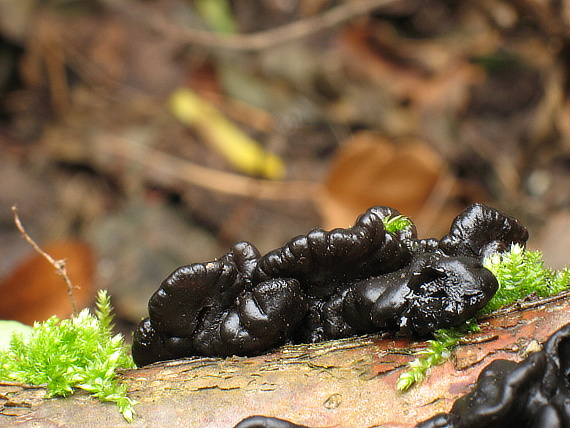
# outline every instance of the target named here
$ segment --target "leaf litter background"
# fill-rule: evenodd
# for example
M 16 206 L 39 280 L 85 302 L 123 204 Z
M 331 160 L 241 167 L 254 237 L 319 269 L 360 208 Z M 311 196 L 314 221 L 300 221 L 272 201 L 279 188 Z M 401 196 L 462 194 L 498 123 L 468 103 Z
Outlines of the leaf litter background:
M 557 269 L 570 261 L 570 1 L 510 0 L 420 0 L 318 1 L 128 0 L 0 0 L 0 288 L 6 297 L 0 305 L 0 317 L 28 322 L 69 314 L 65 286 L 50 266 L 35 255 L 14 226 L 10 207 L 15 204 L 30 235 L 55 257 L 67 259 L 72 280 L 81 287 L 80 304 L 89 306 L 97 288 L 109 288 L 120 324 L 127 331 L 145 315 L 148 298 L 167 274 L 177 266 L 221 256 L 235 240 L 249 240 L 265 252 L 314 227 L 346 227 L 371 204 L 389 205 L 414 218 L 421 237 L 442 236 L 457 213 L 470 202 L 485 202 L 520 218 L 531 230 L 530 247 L 542 249 L 550 266 Z

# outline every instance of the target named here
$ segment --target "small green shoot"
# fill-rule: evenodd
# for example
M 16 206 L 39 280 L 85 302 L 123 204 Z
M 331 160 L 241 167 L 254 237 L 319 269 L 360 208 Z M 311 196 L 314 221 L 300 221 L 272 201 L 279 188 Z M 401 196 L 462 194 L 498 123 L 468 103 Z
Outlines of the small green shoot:
M 112 308 L 108 294 L 103 290 L 98 292 L 96 316 L 92 315 L 87 308 L 68 319 L 61 320 L 54 316 L 41 323 L 35 323 L 27 340 L 21 333 L 13 333 L 9 349 L 0 351 L 0 379 L 38 385 L 46 385 L 48 397 L 71 395 L 75 388 L 83 389 L 102 401 L 116 403 L 125 419 L 130 422 L 134 413 L 132 400 L 127 397 L 127 385 L 120 382 L 116 370 L 121 367 L 126 368 L 135 367 L 124 343 L 122 335 L 112 335 Z
M 416 353 L 417 358 L 407 364 L 408 370 L 400 375 L 396 386 L 399 391 L 405 391 L 415 384 L 421 382 L 427 375 L 428 370 L 432 367 L 442 364 L 450 358 L 453 347 L 468 333 L 479 331 L 479 326 L 473 321 L 469 321 L 463 326 L 438 330 L 433 333 L 434 339 L 427 341 L 428 345 L 426 348 Z
M 0 320 L 0 350 L 5 350 L 9 349 L 13 333 L 17 332 L 27 338 L 31 333 L 32 327 L 21 323 L 17 321 L 9 320 Z
M 386 217 L 382 220 L 386 231 L 390 233 L 394 233 L 398 231 L 403 230 L 413 225 L 413 223 L 411 219 L 405 216 L 401 215 L 390 217 Z
M 530 251 L 515 243 L 507 252 L 493 254 L 485 259 L 484 266 L 492 272 L 498 280 L 499 288 L 489 303 L 479 312 L 478 316 L 486 315 L 522 299 L 531 294 L 535 294 L 540 297 L 547 297 L 558 293 L 570 287 L 570 269 L 566 268 L 558 271 L 554 271 L 546 267 L 540 251 Z M 401 374 L 397 382 L 397 390 L 406 391 L 414 384 L 423 380 L 430 368 L 443 363 L 451 357 L 452 350 L 467 333 L 478 331 L 479 327 L 476 322 L 476 318 L 459 327 L 438 330 L 433 334 L 434 339 L 428 341 L 428 345 L 424 350 L 417 352 L 417 358 L 407 364 L 408 370 Z

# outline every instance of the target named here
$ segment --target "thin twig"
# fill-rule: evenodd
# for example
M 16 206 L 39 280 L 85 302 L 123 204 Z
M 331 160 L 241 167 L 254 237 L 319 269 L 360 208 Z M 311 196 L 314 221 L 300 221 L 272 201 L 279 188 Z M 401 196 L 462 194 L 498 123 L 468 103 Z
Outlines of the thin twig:
M 222 34 L 181 26 L 150 9 L 144 10 L 141 5 L 131 1 L 119 0 L 103 0 L 107 6 L 128 16 L 150 29 L 186 44 L 195 45 L 239 51 L 260 51 L 331 29 L 350 20 L 367 14 L 381 7 L 394 3 L 397 0 L 354 0 L 345 2 L 318 15 L 300 20 L 275 28 L 248 34 Z
M 23 236 L 32 246 L 38 253 L 48 260 L 48 261 L 56 270 L 57 274 L 61 276 L 67 286 L 69 296 L 72 308 L 73 315 L 77 316 L 77 308 L 73 292 L 74 286 L 67 273 L 66 264 L 65 260 L 56 260 L 40 248 L 38 244 L 28 235 L 23 226 L 18 215 L 16 206 L 12 206 L 12 210 L 14 214 L 14 220 L 17 227 Z
M 253 178 L 209 168 L 146 146 L 144 150 L 138 149 L 134 142 L 124 138 L 106 135 L 96 140 L 99 153 L 120 157 L 143 165 L 147 174 L 153 173 L 177 179 L 208 190 L 236 196 L 268 200 L 311 200 L 317 194 L 320 184 L 306 181 L 275 181 Z

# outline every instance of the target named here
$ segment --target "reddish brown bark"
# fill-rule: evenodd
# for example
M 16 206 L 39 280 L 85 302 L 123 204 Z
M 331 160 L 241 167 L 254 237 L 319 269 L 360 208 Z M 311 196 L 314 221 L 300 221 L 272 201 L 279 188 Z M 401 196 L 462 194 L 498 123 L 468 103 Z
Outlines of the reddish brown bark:
M 494 359 L 503 358 L 519 361 L 535 350 L 556 330 L 570 321 L 570 293 L 564 293 L 553 298 L 526 302 L 485 320 L 479 333 L 468 336 L 455 351 L 454 359 L 432 370 L 430 378 L 403 394 L 396 391 L 396 382 L 412 352 L 425 344 L 402 339 L 382 339 L 375 337 L 354 338 L 313 345 L 286 347 L 272 354 L 250 358 L 211 359 L 207 358 L 173 361 L 126 372 L 125 376 L 130 388 L 130 396 L 137 401 L 135 421 L 130 425 L 124 421 L 114 405 L 100 403 L 80 393 L 66 399 L 41 400 L 42 390 L 13 385 L 3 386 L 0 395 L 3 406 L 0 416 L 0 426 L 38 426 L 79 427 L 129 426 L 138 427 L 183 426 L 197 428 L 230 428 L 246 416 L 261 414 L 283 418 L 313 427 L 410 427 L 438 412 L 448 410 L 455 399 L 467 392 L 484 366 Z

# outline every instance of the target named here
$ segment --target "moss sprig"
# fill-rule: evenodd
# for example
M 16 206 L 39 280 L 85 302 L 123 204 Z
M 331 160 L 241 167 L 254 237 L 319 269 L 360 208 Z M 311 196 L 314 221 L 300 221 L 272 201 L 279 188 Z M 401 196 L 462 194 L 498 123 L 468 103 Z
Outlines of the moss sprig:
M 403 230 L 413 225 L 413 223 L 410 218 L 403 215 L 398 215 L 396 216 L 390 216 L 383 218 L 382 222 L 387 232 L 392 233 Z
M 428 345 L 423 349 L 416 353 L 416 358 L 407 364 L 408 370 L 401 374 L 397 382 L 396 388 L 400 391 L 405 391 L 415 384 L 420 382 L 425 379 L 430 368 L 442 364 L 450 358 L 452 350 L 465 335 L 471 332 L 479 331 L 479 327 L 475 321 L 471 320 L 464 325 L 459 327 L 443 329 L 439 329 L 433 333 L 434 340 L 427 340 Z
M 507 252 L 493 254 L 485 259 L 484 266 L 494 274 L 499 283 L 499 288 L 490 302 L 482 309 L 481 314 L 488 314 L 500 308 L 511 304 L 532 294 L 542 297 L 547 297 L 558 293 L 567 288 L 570 281 L 570 270 L 566 268 L 556 272 L 545 266 L 541 251 L 530 251 L 515 243 Z
M 552 296 L 570 287 L 570 270 L 566 267 L 556 272 L 545 266 L 541 251 L 530 251 L 515 243 L 507 252 L 492 254 L 484 260 L 484 266 L 494 274 L 499 284 L 498 290 L 486 306 L 479 312 L 478 316 L 488 315 L 500 308 L 507 306 L 532 294 L 542 297 Z M 428 341 L 428 346 L 416 354 L 417 358 L 407 364 L 407 370 L 400 375 L 396 385 L 398 390 L 404 391 L 425 378 L 430 368 L 443 363 L 451 357 L 453 349 L 467 333 L 478 331 L 477 316 L 462 326 L 453 328 L 437 330 L 433 335 L 434 339 Z
M 71 395 L 75 388 L 83 389 L 103 402 L 116 402 L 126 421 L 131 421 L 134 413 L 133 406 L 134 402 L 127 396 L 127 385 L 120 382 L 117 376 L 117 369 L 135 367 L 121 334 L 112 334 L 112 308 L 108 294 L 102 289 L 98 294 L 95 316 L 86 308 L 69 319 L 60 320 L 56 315 L 41 323 L 35 323 L 29 337 L 25 340 L 22 334 L 16 333 L 12 335 L 9 349 L 0 351 L 0 379 L 38 385 L 45 385 L 48 397 Z

